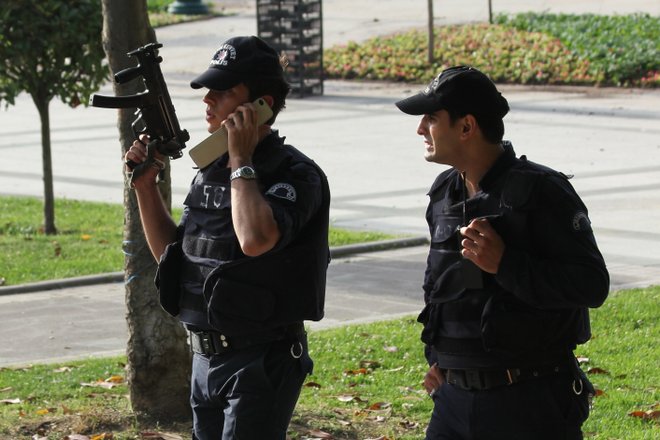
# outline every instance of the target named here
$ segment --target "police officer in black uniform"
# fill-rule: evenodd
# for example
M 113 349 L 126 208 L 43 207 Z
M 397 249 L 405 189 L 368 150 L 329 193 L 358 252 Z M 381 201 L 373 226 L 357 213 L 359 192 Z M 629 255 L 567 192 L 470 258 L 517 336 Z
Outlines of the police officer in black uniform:
M 157 165 L 133 181 L 148 244 L 159 265 L 157 280 L 162 307 L 181 321 L 189 331 L 193 358 L 191 388 L 194 440 L 285 439 L 288 425 L 305 377 L 312 370 L 303 323 L 304 319 L 319 320 L 323 315 L 326 272 L 329 259 L 328 241 L 329 193 L 327 180 L 320 167 L 270 129 L 290 89 L 284 77 L 278 54 L 261 39 L 252 36 L 229 38 L 215 53 L 208 69 L 190 83 L 193 88 L 205 88 L 206 119 L 209 133 L 224 128 L 228 134 L 228 152 L 198 172 L 190 187 L 181 221 L 177 226 L 168 213 L 156 187 Z M 124 159 L 139 163 L 147 159 L 147 136 L 132 144 Z M 272 108 L 273 117 L 263 125 L 258 125 L 254 101 L 260 97 Z
M 418 319 L 424 326 L 421 337 L 430 367 L 423 384 L 435 402 L 426 436 L 427 440 L 494 439 L 546 440 L 582 439 L 581 426 L 586 419 L 594 390 L 575 360 L 573 349 L 590 338 L 589 308 L 601 306 L 609 291 L 609 275 L 595 241 L 586 208 L 564 174 L 516 156 L 511 143 L 502 140 L 504 132 L 503 118 L 509 109 L 508 103 L 485 74 L 471 67 L 457 66 L 441 72 L 424 91 L 395 103 L 400 110 L 410 115 L 423 115 L 417 131 L 425 140 L 425 160 L 452 166 L 439 175 L 429 191 L 430 201 L 426 216 L 430 228 L 431 242 L 424 282 L 425 306 Z

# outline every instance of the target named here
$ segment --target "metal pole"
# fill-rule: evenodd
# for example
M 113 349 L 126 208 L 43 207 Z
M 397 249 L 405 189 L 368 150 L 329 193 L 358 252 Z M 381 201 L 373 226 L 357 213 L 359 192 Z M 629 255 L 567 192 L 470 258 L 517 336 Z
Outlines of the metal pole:
M 428 63 L 430 64 L 434 62 L 434 21 L 433 4 L 433 0 L 428 0 L 428 51 Z

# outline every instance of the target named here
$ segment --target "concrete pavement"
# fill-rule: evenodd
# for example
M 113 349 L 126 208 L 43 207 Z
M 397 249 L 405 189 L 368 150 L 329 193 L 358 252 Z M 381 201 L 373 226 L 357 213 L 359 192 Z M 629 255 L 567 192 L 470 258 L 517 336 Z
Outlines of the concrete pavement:
M 589 208 L 596 235 L 611 272 L 613 289 L 660 283 L 660 172 L 660 91 L 577 88 L 537 88 L 505 86 L 500 88 L 511 103 L 511 112 L 505 119 L 507 134 L 518 153 L 574 176 L 573 183 Z M 443 167 L 424 162 L 422 141 L 415 135 L 417 118 L 404 115 L 393 106 L 393 102 L 418 90 L 421 86 L 327 81 L 324 95 L 288 101 L 287 109 L 278 119 L 277 129 L 326 169 L 333 194 L 331 213 L 334 226 L 427 235 L 424 217 L 427 188 Z M 123 351 L 126 338 L 122 285 L 117 282 L 49 291 L 0 296 L 0 331 L 4 336 L 0 349 L 0 366 Z M 329 269 L 327 318 L 310 326 L 316 328 L 417 312 L 421 305 L 421 285 L 426 249 L 420 246 L 398 250 L 357 254 L 334 260 Z M 51 105 L 55 191 L 58 198 L 122 202 L 121 169 L 114 111 L 90 108 L 71 109 L 54 100 Z M 157 29 L 157 37 L 164 45 L 162 67 L 182 126 L 191 132 L 190 147 L 205 137 L 201 94 L 188 88 L 189 78 L 205 69 L 214 48 L 230 35 L 257 33 L 252 1 L 232 1 L 238 15 Z M 21 95 L 14 106 L 0 112 L 0 193 L 42 196 L 39 118 L 29 97 Z M 324 35 L 326 46 L 425 24 L 425 2 L 362 1 L 360 9 L 345 0 L 324 1 Z M 494 7 L 513 12 L 527 9 L 600 13 L 644 11 L 660 16 L 660 4 L 656 1 L 583 1 L 497 1 Z M 436 10 L 436 23 L 479 19 L 485 1 L 442 1 L 443 11 Z M 188 156 L 172 163 L 174 203 L 181 203 L 193 174 Z

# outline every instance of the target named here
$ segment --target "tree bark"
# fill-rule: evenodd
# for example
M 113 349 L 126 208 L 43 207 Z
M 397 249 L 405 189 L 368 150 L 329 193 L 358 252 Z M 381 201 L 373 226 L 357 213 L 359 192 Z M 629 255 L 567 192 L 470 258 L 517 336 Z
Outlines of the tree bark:
M 40 116 L 42 144 L 42 161 L 44 192 L 44 233 L 48 235 L 52 235 L 57 233 L 55 222 L 54 193 L 53 182 L 52 154 L 51 149 L 50 123 L 49 110 L 49 101 L 33 95 L 33 100 Z
M 132 408 L 138 418 L 163 421 L 190 419 L 189 388 L 191 362 L 185 331 L 178 321 L 167 314 L 161 308 L 153 281 L 155 274 L 156 264 L 148 248 L 141 224 L 137 202 L 134 192 L 125 185 L 124 196 L 125 213 L 124 228 L 125 275 L 128 331 L 127 355 L 128 361 L 126 370 Z M 149 23 L 145 0 L 103 0 L 103 44 L 113 73 L 136 64 L 136 60 L 127 57 L 126 53 L 151 42 L 155 42 L 155 34 Z M 133 109 L 120 109 L 118 120 L 119 136 L 122 157 L 135 139 L 131 124 L 135 118 Z M 142 80 L 136 80 L 121 84 L 113 84 L 116 96 L 132 95 L 143 91 L 144 87 Z M 168 207 L 171 206 L 171 191 L 169 162 L 167 164 L 164 180 L 158 185 Z M 118 160 L 118 167 L 124 164 Z

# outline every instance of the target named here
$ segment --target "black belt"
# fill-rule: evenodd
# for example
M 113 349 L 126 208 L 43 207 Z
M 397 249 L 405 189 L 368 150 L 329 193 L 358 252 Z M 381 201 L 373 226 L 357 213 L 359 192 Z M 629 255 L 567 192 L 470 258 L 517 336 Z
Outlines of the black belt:
M 465 390 L 485 390 L 497 387 L 511 385 L 517 383 L 542 377 L 561 373 L 565 373 L 569 371 L 569 366 L 552 365 L 547 366 L 493 370 L 465 369 L 453 369 L 443 370 L 446 382 Z
M 232 351 L 244 349 L 249 347 L 290 338 L 296 338 L 305 334 L 304 325 L 300 322 L 286 326 L 273 329 L 267 331 L 243 336 L 239 335 L 229 337 L 220 332 L 210 331 L 197 331 L 189 330 L 191 350 L 195 353 L 202 354 L 206 356 L 223 354 Z

